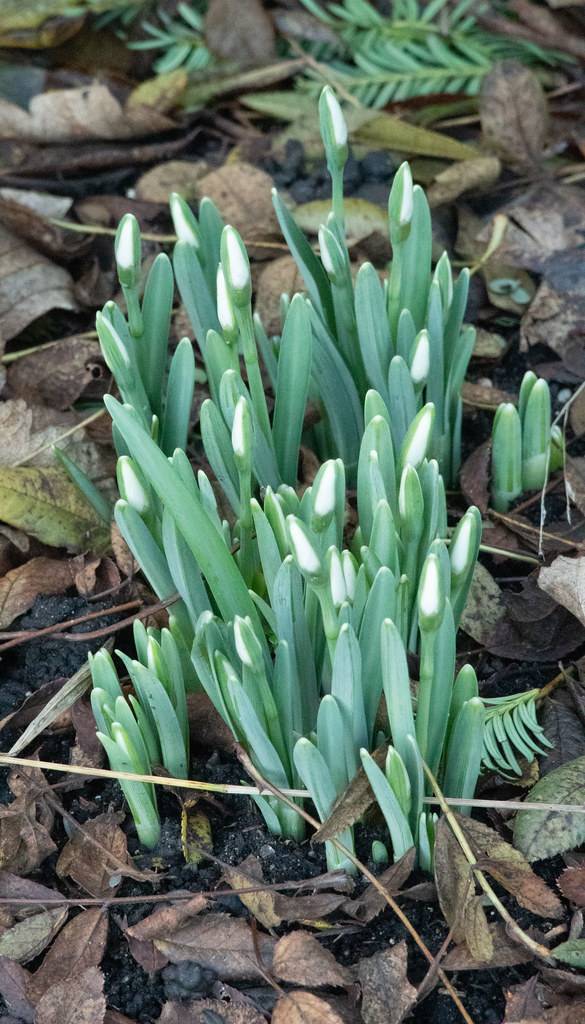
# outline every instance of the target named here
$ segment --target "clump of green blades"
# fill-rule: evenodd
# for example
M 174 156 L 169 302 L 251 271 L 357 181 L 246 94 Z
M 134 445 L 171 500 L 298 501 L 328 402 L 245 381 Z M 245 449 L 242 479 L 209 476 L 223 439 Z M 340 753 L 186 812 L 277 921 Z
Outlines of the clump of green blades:
M 201 431 L 206 453 L 226 501 L 219 503 L 208 475 L 193 471 L 186 452 L 195 378 L 193 348 L 185 338 L 168 360 L 168 337 L 173 295 L 173 272 L 167 256 L 157 256 L 140 297 L 140 237 L 135 219 L 124 217 L 116 239 L 116 257 L 128 318 L 111 302 L 98 317 L 98 335 L 123 400 L 106 397 L 119 457 L 115 521 L 158 597 L 180 596 L 170 609 L 168 630 L 135 630 L 136 659 L 123 658 L 134 691 L 126 698 L 109 655 L 102 651 L 92 660 L 94 714 L 113 769 L 149 775 L 160 764 L 175 778 L 188 775 L 189 747 L 185 692 L 202 687 L 262 775 L 278 789 L 307 789 L 322 821 L 361 766 L 367 774 L 386 824 L 394 858 L 414 845 L 424 868 L 432 861 L 434 818 L 425 811 L 424 760 L 450 797 L 472 798 L 483 759 L 501 770 L 519 770 L 514 750 L 528 757 L 539 749 L 539 724 L 526 716 L 524 696 L 494 713 L 480 697 L 472 666 L 455 671 L 456 632 L 472 580 L 480 542 L 481 521 L 477 508 L 468 509 L 449 538 L 444 485 L 437 456 L 453 468 L 461 406 L 449 389 L 465 372 L 473 334 L 461 329 L 466 284 L 453 283 L 445 257 L 428 277 L 424 299 L 410 287 L 417 260 L 408 240 L 426 238 L 428 211 L 421 190 L 413 189 L 406 166 L 397 174 L 389 203 L 395 255 L 387 292 L 372 268 L 353 289 L 348 275 L 340 285 L 334 279 L 350 270 L 343 238 L 342 172 L 346 148 L 345 123 L 334 95 L 326 89 L 321 102 L 322 129 L 333 179 L 333 211 L 321 239 L 323 263 L 301 241 L 290 215 L 280 212 L 300 254 L 321 269 L 306 276 L 309 295 L 286 300 L 283 337 L 269 340 L 252 314 L 250 267 L 238 232 L 223 224 L 214 205 L 203 199 L 197 218 L 177 196 L 171 202 L 178 239 L 173 258 L 176 281 L 194 328 L 212 396 L 201 409 Z M 159 833 L 156 799 L 149 783 L 122 782 L 142 842 L 153 846 Z M 275 797 L 258 796 L 257 801 L 271 831 L 298 839 L 303 835 L 303 819 Z M 332 452 L 304 492 L 296 485 L 300 439 Z M 436 401 L 425 382 L 437 344 L 448 388 Z M 308 437 L 303 418 L 309 401 L 321 403 L 325 420 Z M 407 652 L 420 653 L 419 686 L 412 692 Z M 260 368 L 260 355 L 274 386 L 275 406 L 269 409 Z M 341 422 L 348 409 L 355 419 L 349 458 Z M 354 490 L 358 524 L 348 532 L 348 490 Z M 333 335 L 326 321 L 330 312 L 350 332 Z M 326 852 L 330 866 L 347 866 L 332 843 Z M 91 501 L 97 498 L 73 467 L 68 467 Z M 388 748 L 384 763 L 372 753 L 384 743 Z M 339 838 L 352 849 L 352 829 Z M 448 360 L 444 352 L 447 337 L 455 347 Z M 384 696 L 388 721 L 378 716 Z
M 494 419 L 492 434 L 491 488 L 493 508 L 503 513 L 525 491 L 541 490 L 547 484 L 549 473 L 561 468 L 564 463 L 564 443 L 562 430 L 558 425 L 551 426 L 551 402 L 549 385 L 546 380 L 537 378 L 533 371 L 527 371 L 523 378 L 520 390 L 518 409 L 511 403 L 501 403 Z

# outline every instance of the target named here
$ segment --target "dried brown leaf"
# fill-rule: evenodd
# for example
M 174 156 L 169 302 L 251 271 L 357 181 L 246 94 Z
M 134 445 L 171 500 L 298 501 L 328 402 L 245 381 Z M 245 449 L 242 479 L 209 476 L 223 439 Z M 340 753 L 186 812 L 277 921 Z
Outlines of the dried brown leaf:
M 306 931 L 296 930 L 279 939 L 275 948 L 272 968 L 274 973 L 282 980 L 293 984 L 304 985 L 311 988 L 324 986 L 343 987 L 350 985 L 353 979 L 350 971 L 338 964 L 332 953 L 323 947 L 315 937 Z
M 42 964 L 30 980 L 27 993 L 32 1003 L 37 1005 L 46 992 L 54 986 L 69 979 L 76 978 L 88 968 L 99 967 L 106 947 L 108 931 L 108 920 L 107 915 L 102 908 L 91 908 L 80 913 L 61 930 L 45 957 Z
M 237 227 L 244 240 L 248 242 L 264 238 L 268 234 L 274 234 L 279 230 L 271 200 L 272 180 L 265 172 L 251 164 L 243 163 L 226 164 L 221 168 L 212 171 L 200 180 L 201 193 L 211 198 L 217 205 L 225 221 Z
M 21 963 L 26 963 L 34 959 L 43 951 L 60 929 L 67 918 L 67 909 L 57 908 L 36 914 L 16 923 L 0 935 L 0 957 L 6 957 Z
M 560 555 L 556 558 L 550 566 L 541 568 L 538 577 L 538 586 L 559 604 L 568 609 L 581 623 L 585 625 L 585 557 L 571 558 Z
M 304 282 L 298 270 L 296 262 L 292 256 L 285 255 L 269 262 L 260 272 L 257 283 L 255 311 L 259 314 L 268 335 L 280 333 L 281 326 L 280 303 L 280 296 L 284 293 L 291 295 L 305 290 Z
M 475 568 L 471 586 L 460 624 L 462 629 L 478 643 L 484 644 L 493 632 L 499 620 L 505 612 L 505 608 L 500 587 L 482 563 L 478 562 Z
M 265 1018 L 252 1006 L 244 1003 L 226 1002 L 221 999 L 202 999 L 186 1003 L 184 1000 L 180 1002 L 170 1001 L 164 1005 L 160 1016 L 157 1020 L 157 1024 L 208 1024 L 212 1021 L 228 1024 L 265 1024 Z
M 276 1004 L 272 1016 L 272 1024 L 344 1024 L 343 1018 L 325 1000 L 305 991 L 299 990 L 287 994 L 281 997 Z
M 387 903 L 384 897 L 374 885 L 370 884 L 357 898 L 346 901 L 343 909 L 350 916 L 355 918 L 366 925 L 385 909 Z M 378 876 L 378 881 L 389 895 L 393 896 L 399 893 L 414 869 L 416 854 L 414 847 L 406 852 L 400 860 L 391 865 Z
M 485 383 L 468 381 L 464 381 L 461 391 L 461 395 L 464 405 L 471 408 L 481 409 L 491 411 L 496 410 L 502 402 L 516 403 L 516 396 L 508 392 L 494 387 L 491 382 Z
M 546 97 L 537 76 L 528 68 L 516 61 L 507 60 L 496 64 L 483 81 L 480 97 L 480 117 L 482 131 L 486 144 L 506 162 L 515 167 L 524 168 L 531 167 L 541 159 L 548 129 L 548 111 Z
M 186 201 L 190 202 L 201 197 L 199 182 L 202 177 L 209 172 L 209 165 L 203 160 L 171 160 L 155 165 L 143 174 L 136 183 L 136 195 L 140 200 L 167 205 L 170 192 L 179 192 Z
M 577 712 L 572 694 L 563 688 L 553 692 L 545 701 L 541 719 L 541 723 L 546 737 L 552 744 L 552 748 L 547 751 L 547 756 L 541 761 L 541 774 L 545 775 L 564 764 L 585 755 L 585 732 L 582 719 Z
M 529 962 L 533 957 L 525 946 L 513 943 L 503 923 L 497 922 L 488 926 L 492 944 L 493 952 L 489 964 L 490 969 L 501 967 L 510 967 Z M 485 960 L 475 958 L 465 943 L 460 943 L 451 949 L 443 960 L 441 966 L 447 971 L 485 970 L 486 966 Z
M 465 192 L 473 190 L 474 193 L 495 183 L 498 179 L 501 172 L 501 163 L 497 156 L 480 156 L 469 160 L 465 160 L 451 165 L 437 175 L 426 193 L 431 208 L 453 202 Z
M 417 996 L 417 990 L 409 982 L 407 976 L 407 947 L 404 941 L 392 947 L 379 951 L 369 958 L 361 959 L 358 965 L 357 972 L 362 991 L 361 1014 L 364 1024 L 401 1024 L 412 1008 Z
M 128 853 L 126 836 L 119 824 L 124 818 L 124 813 L 104 813 L 89 821 L 84 826 L 78 826 L 62 850 L 56 866 L 56 871 L 59 877 L 68 877 L 95 898 L 113 894 L 121 881 L 122 877 L 130 877 L 140 880 L 147 880 L 155 877 L 153 873 L 139 871 L 134 865 Z
M 361 767 L 358 772 L 341 795 L 337 800 L 328 818 L 314 834 L 313 841 L 324 842 L 336 836 L 346 828 L 352 826 L 368 809 L 374 802 L 374 797 L 365 771 Z M 386 756 L 386 747 L 380 747 L 372 755 L 378 764 L 382 765 Z
M 48 989 L 37 1005 L 36 1010 L 35 1024 L 103 1024 L 106 1011 L 106 1004 L 103 991 L 104 979 L 102 972 L 96 967 L 89 967 L 73 979 L 62 981 Z
M 465 857 L 445 818 L 441 818 L 437 826 L 434 857 L 435 881 L 440 905 L 446 920 L 452 931 L 454 941 L 459 943 L 464 941 L 473 957 L 483 963 L 490 962 L 493 955 L 493 946 L 486 916 L 480 901 L 475 893 L 476 887 L 469 863 Z
M 581 644 L 585 635 L 583 628 L 568 611 L 561 607 L 538 587 L 535 573 L 522 582 L 521 589 L 514 592 L 508 590 L 504 595 L 506 613 L 499 621 L 486 646 L 491 653 L 503 657 L 519 660 L 550 662 L 566 656 Z
M 133 956 L 144 969 L 149 972 L 159 970 L 168 963 L 169 958 L 156 948 L 154 941 L 175 933 L 189 920 L 207 907 L 207 900 L 203 895 L 197 894 L 190 899 L 176 902 L 157 908 L 152 914 L 130 927 L 125 927 L 124 932 Z
M 34 1009 L 29 999 L 27 990 L 30 977 L 29 972 L 17 962 L 6 957 L 0 957 L 0 993 L 9 1011 L 26 1024 L 32 1024 L 34 1017 Z
M 14 337 L 35 320 L 53 309 L 75 310 L 77 306 L 74 296 L 73 281 L 69 272 L 39 253 L 5 228 L 0 225 L 0 335 L 6 341 Z M 0 121 L 3 102 L 0 98 Z
M 220 58 L 234 62 L 242 66 L 268 63 L 275 55 L 275 34 L 272 21 L 261 0 L 246 0 L 245 6 L 241 5 L 240 0 L 210 0 L 205 21 L 205 38 L 210 50 Z
M 98 342 L 74 335 L 57 342 L 50 346 L 24 356 L 9 365 L 7 376 L 7 386 L 12 397 L 26 399 L 29 404 L 38 403 L 62 410 L 69 409 L 89 385 L 105 376 L 105 366 Z
M 585 907 L 585 865 L 573 867 L 567 867 L 561 874 L 557 880 L 557 884 L 566 898 L 577 906 L 581 907 Z
M 460 477 L 460 484 L 463 494 L 467 501 L 477 506 L 485 514 L 489 506 L 489 491 L 491 448 L 491 441 L 486 441 L 475 449 L 471 455 L 467 458 L 462 467 Z
M 24 790 L 19 791 L 15 773 L 11 773 L 9 784 L 17 797 L 11 804 L 0 807 L 0 869 L 12 871 L 16 874 L 25 875 L 36 869 L 56 848 L 50 834 L 54 818 L 53 812 L 46 806 L 42 789 L 36 789 L 33 775 L 27 772 Z
M 156 948 L 174 963 L 196 959 L 201 966 L 212 968 L 224 981 L 235 981 L 261 978 L 270 966 L 275 940 L 267 935 L 257 932 L 255 944 L 253 932 L 244 920 L 214 913 L 194 919 L 179 927 L 172 935 L 154 940 Z M 263 960 L 262 969 L 257 966 L 257 951 Z
M 0 580 L 0 629 L 5 629 L 20 615 L 30 609 L 39 595 L 57 594 L 64 593 L 73 583 L 70 561 L 39 556 L 28 561 L 5 574 Z

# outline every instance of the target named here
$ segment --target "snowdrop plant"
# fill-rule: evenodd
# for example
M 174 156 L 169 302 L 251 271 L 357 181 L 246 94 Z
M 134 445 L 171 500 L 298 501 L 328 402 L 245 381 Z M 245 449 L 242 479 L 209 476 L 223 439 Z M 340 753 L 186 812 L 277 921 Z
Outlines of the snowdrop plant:
M 564 443 L 561 428 L 555 425 L 551 427 L 551 401 L 548 381 L 539 378 L 531 371 L 526 371 L 520 389 L 518 408 L 510 403 L 502 403 L 496 412 L 492 432 L 491 484 L 493 506 L 497 511 L 505 512 L 516 499 L 525 491 L 539 490 L 546 486 L 549 474 L 564 465 Z
M 304 280 L 310 301 L 314 346 L 323 365 L 314 369 L 315 386 L 326 417 L 327 429 L 321 432 L 319 452 L 325 457 L 332 453 L 341 455 L 349 468 L 356 463 L 361 429 L 351 418 L 351 411 L 360 406 L 368 389 L 375 388 L 385 403 L 394 440 L 398 444 L 405 421 L 408 425 L 425 402 L 432 402 L 436 411 L 431 449 L 448 484 L 456 479 L 460 463 L 462 406 L 460 391 L 474 345 L 475 330 L 463 324 L 470 273 L 463 269 L 455 282 L 447 253 L 442 254 L 433 272 L 430 211 L 422 188 L 413 185 L 409 164 L 404 163 L 395 174 L 388 201 L 388 225 L 393 257 L 387 282 L 383 282 L 371 264 L 363 264 L 353 282 L 346 236 L 343 197 L 343 172 L 348 153 L 347 130 L 342 110 L 330 86 L 322 91 L 319 106 L 321 131 L 332 185 L 332 210 L 318 234 L 320 257 L 314 251 L 276 190 L 273 195 L 275 210 L 282 230 Z

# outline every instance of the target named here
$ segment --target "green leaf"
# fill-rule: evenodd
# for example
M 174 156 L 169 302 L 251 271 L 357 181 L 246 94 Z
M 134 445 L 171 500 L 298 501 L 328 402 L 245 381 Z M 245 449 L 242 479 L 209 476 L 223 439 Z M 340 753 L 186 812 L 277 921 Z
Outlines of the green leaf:
M 449 136 L 410 124 L 402 118 L 385 113 L 366 114 L 354 134 L 355 140 L 365 144 L 372 144 L 379 148 L 386 148 L 407 153 L 451 160 L 466 160 L 480 155 L 475 147 L 451 138 Z M 350 116 L 350 131 L 352 121 Z
M 554 948 L 551 952 L 554 957 L 573 967 L 580 968 L 585 968 L 585 939 L 573 939 L 565 942 Z
M 59 468 L 40 468 L 23 466 L 0 468 L 0 516 L 2 521 L 51 546 L 64 547 L 75 551 L 103 549 L 108 541 L 108 532 L 103 522 L 70 479 L 67 473 Z
M 293 298 L 286 319 L 280 345 L 279 352 L 273 428 L 273 438 L 281 475 L 284 482 L 292 486 L 296 485 L 298 457 L 309 387 L 312 359 L 312 333 L 307 307 L 302 297 L 297 295 Z
M 519 812 L 515 820 L 514 843 L 530 862 L 545 858 L 579 846 L 585 841 L 585 816 L 567 811 L 542 811 L 527 809 Z M 530 793 L 530 802 L 561 804 L 585 804 L 585 755 L 554 769 L 537 783 Z

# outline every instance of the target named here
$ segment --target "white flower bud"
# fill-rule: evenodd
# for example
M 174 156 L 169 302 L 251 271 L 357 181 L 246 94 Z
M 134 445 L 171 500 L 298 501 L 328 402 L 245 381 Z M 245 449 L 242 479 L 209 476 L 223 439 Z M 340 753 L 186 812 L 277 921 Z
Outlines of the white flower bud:
M 452 570 L 455 575 L 460 575 L 467 569 L 472 539 L 473 520 L 472 516 L 466 513 L 462 519 L 450 550 L 450 558 Z
M 331 547 L 329 557 L 329 585 L 333 603 L 337 609 L 347 600 L 348 596 L 343 569 L 342 560 L 340 553 L 335 547 Z
M 411 379 L 415 385 L 420 384 L 427 380 L 430 368 L 430 344 L 427 329 L 422 329 L 416 340 L 413 356 L 410 368 Z
M 236 615 L 234 619 L 233 630 L 234 628 L 234 640 L 237 653 L 240 660 L 244 666 L 251 669 L 255 669 L 255 659 L 253 655 L 257 653 L 251 651 L 251 644 L 257 639 L 252 637 L 251 632 L 250 624 L 240 616 Z
M 249 453 L 249 421 L 249 412 L 246 398 L 242 395 L 238 400 L 235 407 L 231 436 L 233 451 L 235 456 L 240 459 L 246 459 Z
M 351 554 L 347 549 L 342 552 L 343 571 L 348 600 L 353 601 L 355 594 L 357 578 L 357 573 L 354 561 Z
M 178 193 L 171 193 L 169 202 L 171 215 L 174 227 L 178 240 L 198 249 L 200 248 L 200 241 L 194 225 L 187 216 L 187 204 Z
M 250 268 L 243 251 L 243 244 L 236 230 L 232 226 L 227 226 L 224 231 L 228 262 L 229 266 L 225 268 L 233 287 L 237 289 L 244 289 L 249 287 L 250 283 Z
M 335 509 L 336 501 L 336 465 L 334 460 L 329 460 L 325 464 L 322 472 L 317 482 L 313 487 L 313 511 L 316 516 L 324 519 L 332 515 Z
M 321 562 L 319 556 L 313 547 L 300 521 L 293 516 L 288 516 L 287 519 L 289 538 L 295 559 L 301 571 L 311 576 L 315 576 L 321 574 Z
M 402 190 L 401 201 L 399 211 L 399 223 L 402 228 L 410 224 L 413 212 L 413 182 L 410 167 L 407 163 L 402 165 L 404 169 L 402 173 Z
M 329 249 L 329 243 L 326 226 L 321 225 L 318 232 L 318 237 L 321 260 L 328 275 L 335 275 L 335 267 Z
M 342 146 L 346 145 L 348 136 L 347 125 L 340 105 L 335 94 L 331 88 L 326 88 L 324 91 L 325 98 L 329 115 L 333 140 L 337 146 Z
M 421 584 L 419 594 L 419 616 L 423 619 L 431 619 L 436 618 L 441 614 L 443 598 L 442 592 L 439 561 L 436 555 L 431 554 L 426 559 L 423 566 L 421 577 Z
M 123 217 L 116 239 L 115 248 L 115 257 L 118 267 L 123 270 L 130 270 L 134 268 L 137 262 L 137 257 L 135 241 L 137 228 L 134 216 L 132 214 L 128 214 Z
M 218 265 L 216 283 L 217 291 L 217 312 L 219 321 L 223 331 L 228 335 L 232 335 L 237 329 L 234 312 L 227 288 L 223 267 L 221 263 Z
M 118 459 L 117 470 L 119 488 L 126 502 L 137 512 L 142 515 L 148 510 L 150 504 L 148 494 L 143 485 L 136 471 L 131 459 L 127 456 L 123 456 Z
M 434 405 L 428 403 L 417 416 L 408 432 L 403 445 L 402 460 L 403 465 L 411 464 L 416 467 L 420 465 L 426 456 L 429 447 L 434 421 Z

